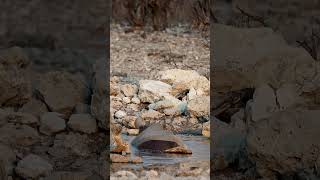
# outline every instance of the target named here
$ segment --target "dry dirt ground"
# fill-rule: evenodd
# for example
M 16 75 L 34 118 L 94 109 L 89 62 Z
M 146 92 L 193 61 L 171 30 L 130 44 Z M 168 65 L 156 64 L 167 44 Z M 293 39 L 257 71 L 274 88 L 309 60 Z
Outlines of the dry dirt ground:
M 156 80 L 159 72 L 170 69 L 194 70 L 209 79 L 210 69 L 210 63 L 209 36 L 204 33 L 181 26 L 173 28 L 169 28 L 164 31 L 151 31 L 147 29 L 143 30 L 131 30 L 125 27 L 111 24 L 110 41 L 111 77 L 116 76 L 120 77 L 121 81 L 129 81 L 129 84 L 136 80 L 147 79 L 151 79 Z M 134 169 L 126 168 L 120 164 L 113 164 L 112 174 L 112 178 L 123 177 L 133 178 L 137 177 L 146 178 L 153 176 L 169 179 L 175 179 L 175 176 L 184 176 L 178 173 L 187 170 L 177 163 L 169 167 L 163 166 L 145 167 L 141 169 Z M 199 163 L 198 173 L 190 173 L 186 179 L 192 179 L 196 177 L 209 178 L 209 169 L 208 171 L 209 161 Z M 187 167 L 192 166 L 188 164 Z
M 196 31 L 191 31 L 184 27 L 179 27 L 168 29 L 162 32 L 140 31 L 136 31 L 130 32 L 123 27 L 115 25 L 112 25 L 110 35 L 111 41 L 110 45 L 111 69 L 111 75 L 126 76 L 130 76 L 147 79 L 153 79 L 158 71 L 176 68 L 188 70 L 195 70 L 202 75 L 209 77 L 210 63 L 209 36 L 204 36 L 203 34 Z

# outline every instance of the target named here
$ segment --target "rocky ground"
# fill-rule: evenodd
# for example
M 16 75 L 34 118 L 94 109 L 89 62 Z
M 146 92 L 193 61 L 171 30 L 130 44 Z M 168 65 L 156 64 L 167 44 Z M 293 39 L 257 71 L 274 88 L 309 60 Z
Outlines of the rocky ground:
M 147 28 L 143 30 L 130 31 L 129 29 L 122 26 L 115 25 L 111 25 L 110 39 L 111 71 L 111 75 L 122 76 L 128 76 L 143 79 L 154 79 L 158 72 L 169 69 L 173 69 L 196 70 L 199 74 L 209 78 L 210 66 L 209 36 L 208 33 L 201 33 L 184 26 L 179 26 L 168 29 L 164 31 L 152 31 Z
M 196 135 L 203 135 L 210 136 L 209 125 L 210 127 L 209 118 L 210 101 L 209 92 L 209 81 L 205 77 L 198 74 L 197 72 L 177 69 L 170 69 L 172 70 L 160 71 L 158 74 L 158 80 L 140 80 L 136 84 L 121 81 L 121 78 L 113 77 L 111 81 L 111 118 L 113 136 L 111 136 L 111 152 L 121 154 L 111 154 L 111 161 L 114 163 L 124 162 L 129 163 L 139 163 L 144 160 L 138 157 L 134 158 L 130 155 L 131 151 L 128 142 L 124 142 L 121 137 L 121 134 L 136 135 L 140 133 L 139 125 L 143 125 L 159 123 L 167 130 L 176 133 L 184 133 Z M 161 174 L 160 172 L 166 172 L 170 169 L 159 165 L 160 170 L 159 172 L 142 170 L 145 174 L 138 173 L 145 178 L 148 176 L 155 176 L 162 179 L 167 174 Z M 209 164 L 206 166 L 197 167 L 197 173 L 191 173 L 185 176 L 200 176 L 203 170 L 204 177 L 209 177 Z M 121 167 L 115 168 L 112 177 L 124 176 L 132 178 L 136 176 L 129 171 L 125 175 Z M 175 149 L 171 152 L 183 152 L 188 151 L 187 149 Z M 171 172 L 171 175 L 177 175 L 176 172 Z M 178 165 L 174 169 L 181 170 Z M 194 163 L 190 163 L 190 167 Z
M 107 96 L 107 86 L 105 78 L 104 54 L 98 51 L 89 53 L 84 50 L 66 49 L 52 49 L 25 47 L 13 47 L 0 50 L 0 87 L 1 91 L 0 100 L 1 107 L 0 112 L 0 177 L 4 179 L 108 179 L 108 147 L 106 143 L 109 125 L 106 120 Z M 199 85 L 200 89 L 193 88 L 187 99 L 185 92 L 181 93 L 180 89 L 185 87 L 174 86 L 174 82 L 163 82 L 154 78 L 136 83 L 135 79 L 112 70 L 112 74 L 119 75 L 111 79 L 111 104 L 113 108 L 114 120 L 123 127 L 123 133 L 135 134 L 137 130 L 132 122 L 138 117 L 134 112 L 140 112 L 143 120 L 152 119 L 159 121 L 166 119 L 168 123 L 174 125 L 166 128 L 178 132 L 183 131 L 186 123 L 191 122 L 188 130 L 201 135 L 204 121 L 208 121 L 208 115 L 196 122 L 202 114 L 207 115 L 209 110 L 208 91 L 208 79 L 194 72 L 190 73 L 197 79 L 194 83 L 201 82 Z M 196 64 L 204 75 L 208 75 L 209 52 L 194 54 L 201 50 L 196 49 L 199 44 L 208 49 L 205 41 L 195 37 L 189 32 L 184 37 L 171 32 L 147 33 L 146 38 L 135 33 L 119 33 L 119 35 L 128 37 L 137 35 L 137 42 L 154 38 L 171 39 L 170 43 L 174 43 L 175 38 L 180 39 L 181 45 L 186 47 L 181 54 L 167 48 L 166 43 L 160 44 L 158 49 L 150 49 L 132 58 L 138 60 L 145 56 L 161 59 L 162 64 L 170 64 L 172 59 L 182 59 L 186 57 L 190 62 L 194 57 L 203 61 L 207 60 L 206 64 Z M 206 105 L 204 109 L 197 109 L 196 105 L 188 105 L 187 101 L 197 100 L 197 95 L 204 95 Z M 154 86 L 163 88 L 165 94 L 174 89 L 177 96 L 164 96 L 170 99 L 161 99 Z M 126 56 L 128 51 L 134 51 L 134 49 L 120 47 L 120 54 Z M 192 38 L 195 43 L 193 47 L 187 47 L 188 38 Z M 204 176 L 208 176 L 208 166 L 201 170 Z M 124 64 L 131 63 L 129 58 L 120 59 Z M 188 107 L 193 115 L 185 114 Z M 144 72 L 142 77 L 146 77 L 150 73 Z M 155 67 L 153 62 L 146 67 Z M 127 69 L 117 67 L 123 71 Z M 143 176 L 138 172 L 136 176 Z M 181 66 L 178 62 L 177 69 Z M 170 120 L 177 123 L 169 123 Z M 135 68 L 131 68 L 133 73 Z
M 106 177 L 105 171 L 107 163 L 104 152 L 106 148 L 106 102 L 106 85 L 99 59 L 93 56 L 89 57 L 78 51 L 69 49 L 53 50 L 33 48 L 27 48 L 11 47 L 0 51 L 0 92 L 0 159 L 1 179 L 77 179 L 100 178 Z
M 205 162 L 202 161 L 197 163 L 187 162 L 168 166 L 158 165 L 149 166 L 137 169 L 126 168 L 117 162 L 134 163 L 140 163 L 144 160 L 138 157 L 132 158 L 129 143 L 122 140 L 121 134 L 126 134 L 130 136 L 135 136 L 142 132 L 138 126 L 157 123 L 161 124 L 163 128 L 176 134 L 204 135 L 210 137 L 210 127 L 209 118 L 210 100 L 209 93 L 210 89 L 209 76 L 209 54 L 208 39 L 203 37 L 200 33 L 192 33 L 184 28 L 172 28 L 162 32 L 137 31 L 130 31 L 125 28 L 113 25 L 111 33 L 111 74 L 114 75 L 111 79 L 110 89 L 112 134 L 111 139 L 111 161 L 113 162 L 111 172 L 111 179 L 192 179 L 196 177 L 203 179 L 209 179 L 209 159 Z
M 121 169 L 121 164 L 112 170 L 112 179 L 180 179 L 208 179 L 209 173 L 216 179 L 319 179 L 320 173 L 319 138 L 320 92 L 320 64 L 311 57 L 304 49 L 291 46 L 278 34 L 267 28 L 238 28 L 218 24 L 214 24 L 214 61 L 215 68 L 211 95 L 215 97 L 209 119 L 209 53 L 206 40 L 195 34 L 176 29 L 163 32 L 134 31 L 130 32 L 120 28 L 111 33 L 112 78 L 110 83 L 111 117 L 111 143 L 109 148 L 106 143 L 109 124 L 106 121 L 106 100 L 107 94 L 104 67 L 98 56 L 87 56 L 78 51 L 64 49 L 55 51 L 35 48 L 9 48 L 0 50 L 0 153 L 0 177 L 10 179 L 107 179 L 108 150 L 114 151 L 111 156 L 111 160 L 138 163 L 144 159 L 130 159 L 127 155 L 131 153 L 128 144 L 121 138 L 121 134 L 136 135 L 140 133 L 137 124 L 161 123 L 165 129 L 178 133 L 209 136 L 212 140 L 213 144 L 209 171 L 208 162 L 181 163 L 164 167 L 155 165 L 144 169 Z M 176 46 L 170 50 L 166 48 L 165 39 Z M 81 62 L 77 68 L 73 66 L 75 58 Z M 210 122 L 214 129 L 210 135 Z M 189 67 L 189 63 L 195 67 L 196 71 Z M 138 66 L 130 67 L 131 61 Z M 44 72 L 41 67 L 48 67 Z M 153 42 L 152 46 L 146 45 Z
M 319 96 L 320 64 L 311 57 L 304 49 L 291 46 L 281 36 L 269 28 L 237 28 L 220 24 L 214 24 L 214 55 L 215 68 L 214 77 L 213 94 L 214 98 L 212 114 L 215 118 L 211 121 L 214 129 L 211 134 L 214 144 L 211 150 L 213 154 L 211 164 L 212 173 L 224 171 L 231 168 L 244 175 L 248 178 L 259 179 L 319 179 L 319 142 L 315 137 L 319 136 L 320 123 L 319 119 L 320 111 Z

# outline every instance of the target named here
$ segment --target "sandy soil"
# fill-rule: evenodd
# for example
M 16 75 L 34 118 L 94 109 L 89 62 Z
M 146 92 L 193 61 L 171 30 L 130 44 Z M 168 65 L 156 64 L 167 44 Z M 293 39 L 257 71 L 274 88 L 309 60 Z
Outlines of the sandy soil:
M 111 42 L 110 46 L 111 58 L 111 75 L 126 76 L 131 76 L 143 78 L 149 78 L 153 79 L 158 71 L 163 70 L 176 68 L 188 70 L 195 70 L 202 75 L 209 76 L 210 64 L 209 36 L 205 36 L 201 33 L 194 31 L 190 31 L 183 27 L 172 28 L 162 32 L 137 31 L 129 32 L 123 27 L 112 25 L 110 34 Z

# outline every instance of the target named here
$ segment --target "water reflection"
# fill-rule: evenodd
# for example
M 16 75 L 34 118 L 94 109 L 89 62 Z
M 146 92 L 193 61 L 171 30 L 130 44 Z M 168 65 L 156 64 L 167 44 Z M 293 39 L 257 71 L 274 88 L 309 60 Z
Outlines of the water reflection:
M 131 156 L 138 156 L 142 157 L 143 161 L 143 166 L 158 165 L 175 164 L 181 162 L 191 161 L 196 160 L 209 160 L 210 156 L 210 146 L 209 141 L 207 138 L 200 136 L 192 136 L 180 135 L 180 136 L 186 145 L 192 150 L 192 154 L 171 154 L 158 152 L 144 151 L 139 150 L 134 147 L 131 147 L 132 152 Z M 131 143 L 131 142 L 134 138 L 134 136 L 124 136 L 123 138 Z M 132 167 L 137 166 L 137 163 L 136 165 L 132 165 Z

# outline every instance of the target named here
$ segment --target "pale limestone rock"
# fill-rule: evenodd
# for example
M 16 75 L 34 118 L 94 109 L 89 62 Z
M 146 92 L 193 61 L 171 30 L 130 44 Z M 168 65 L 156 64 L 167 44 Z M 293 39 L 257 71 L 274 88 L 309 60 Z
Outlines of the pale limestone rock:
M 210 107 L 210 97 L 208 96 L 200 96 L 196 98 L 189 101 L 188 102 L 187 108 L 189 113 L 194 116 L 197 117 L 207 116 L 209 115 Z
M 209 80 L 205 77 L 198 74 L 195 70 L 191 70 L 171 69 L 170 70 L 160 71 L 158 74 L 160 80 L 167 83 L 172 84 L 173 88 L 172 93 L 174 95 L 178 94 L 186 90 L 190 90 L 192 88 L 199 92 L 202 92 L 201 95 L 209 95 L 210 88 L 209 84 Z
M 127 116 L 126 112 L 125 112 L 121 110 L 120 110 L 116 112 L 115 115 L 116 118 L 121 119 L 125 117 L 126 116 Z
M 145 120 L 150 120 L 159 119 L 165 115 L 157 111 L 153 110 L 149 110 L 147 111 L 143 111 L 141 114 L 141 118 Z
M 209 137 L 210 139 L 210 121 L 207 122 L 203 124 L 202 135 L 206 137 Z
M 120 88 L 122 93 L 127 97 L 132 97 L 138 93 L 138 87 L 136 85 L 126 84 L 124 86 L 123 84 Z
M 139 92 L 138 96 L 141 102 L 144 102 L 153 103 L 161 99 L 161 97 L 165 96 L 170 94 L 172 88 L 170 85 L 160 81 L 150 80 L 140 80 L 139 83 Z
M 140 99 L 138 97 L 134 97 L 131 99 L 132 103 L 136 104 L 140 104 Z

